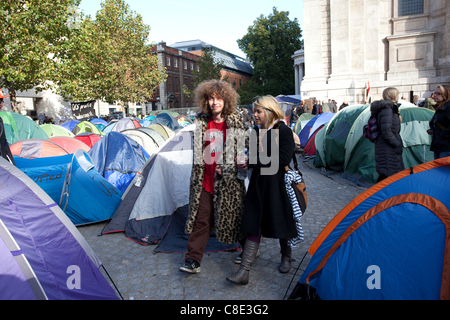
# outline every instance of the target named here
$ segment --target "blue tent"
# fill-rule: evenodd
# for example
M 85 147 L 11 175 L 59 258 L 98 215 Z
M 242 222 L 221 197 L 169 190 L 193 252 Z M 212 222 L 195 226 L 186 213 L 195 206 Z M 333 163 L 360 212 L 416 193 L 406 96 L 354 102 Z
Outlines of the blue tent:
M 48 158 L 26 159 L 15 157 L 16 166 L 44 190 L 61 208 L 75 225 L 82 225 L 107 220 L 112 216 L 121 199 L 122 192 L 117 189 L 103 178 L 95 168 L 87 153 L 81 150 L 77 150 L 74 154 Z
M 175 132 L 181 129 L 181 128 L 177 121 L 174 117 L 167 113 L 162 113 L 158 115 L 151 121 L 150 125 L 156 124 L 160 124 L 165 126 L 169 128 Z
M 106 135 L 95 144 L 89 152 L 89 154 L 98 172 L 109 182 L 122 192 L 125 192 L 128 186 L 150 156 L 138 143 L 129 137 L 119 132 L 112 131 Z
M 313 118 L 306 124 L 302 130 L 299 135 L 300 141 L 302 146 L 306 146 L 307 143 L 309 139 L 314 133 L 315 131 L 323 125 L 331 121 L 331 119 L 336 115 L 333 113 L 323 113 L 318 115 Z
M 70 120 L 72 121 L 67 121 L 61 124 L 61 126 L 67 129 L 72 132 L 72 131 L 75 127 L 76 125 L 80 123 L 80 121 L 74 120 Z
M 275 97 L 276 100 L 281 103 L 283 102 L 287 103 L 298 104 L 302 101 L 301 100 L 286 96 L 282 96 L 278 97 Z
M 312 258 L 290 298 L 295 299 L 319 298 L 329 300 L 347 300 L 351 299 L 366 300 L 397 300 L 450 299 L 450 198 L 447 193 L 450 182 L 450 156 L 412 167 L 382 181 L 357 197 L 335 216 L 316 239 L 309 249 Z M 310 293 L 306 298 L 304 293 Z

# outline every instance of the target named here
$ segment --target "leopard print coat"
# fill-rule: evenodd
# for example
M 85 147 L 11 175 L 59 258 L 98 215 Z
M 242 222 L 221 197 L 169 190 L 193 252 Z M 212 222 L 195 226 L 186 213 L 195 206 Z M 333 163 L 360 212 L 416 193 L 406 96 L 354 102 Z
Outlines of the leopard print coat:
M 216 174 L 214 185 L 214 195 L 213 199 L 214 207 L 214 228 L 218 240 L 223 243 L 228 244 L 232 244 L 244 238 L 241 229 L 242 216 L 246 191 L 244 181 L 237 178 L 237 166 L 234 160 L 234 156 L 237 152 L 238 141 L 242 141 L 235 136 L 230 135 L 228 130 L 227 135 L 227 139 L 234 139 L 234 144 L 230 145 L 234 148 L 234 152 L 231 156 L 227 158 L 227 149 L 224 145 L 223 156 L 223 164 L 219 164 L 222 170 L 222 176 Z M 184 231 L 188 234 L 192 234 L 195 220 L 198 212 L 205 168 L 204 156 L 205 146 L 205 138 L 209 115 L 201 113 L 196 116 L 194 121 L 196 128 L 194 132 L 194 161 L 190 184 L 189 214 Z M 240 113 L 236 112 L 229 116 L 225 120 L 229 130 L 233 129 L 237 132 L 245 133 L 244 120 Z

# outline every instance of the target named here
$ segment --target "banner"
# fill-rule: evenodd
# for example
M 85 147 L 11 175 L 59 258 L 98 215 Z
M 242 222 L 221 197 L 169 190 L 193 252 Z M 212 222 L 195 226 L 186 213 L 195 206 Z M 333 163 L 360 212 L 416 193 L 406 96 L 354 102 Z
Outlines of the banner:
M 71 103 L 71 107 L 73 116 L 78 120 L 88 118 L 94 117 L 96 116 L 94 107 L 96 100 L 91 100 L 93 101 L 81 102 L 75 102 Z

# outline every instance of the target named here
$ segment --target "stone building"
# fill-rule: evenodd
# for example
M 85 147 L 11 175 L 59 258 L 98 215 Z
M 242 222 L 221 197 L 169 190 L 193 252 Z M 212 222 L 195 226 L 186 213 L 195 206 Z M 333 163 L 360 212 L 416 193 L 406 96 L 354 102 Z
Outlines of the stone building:
M 296 94 L 301 94 L 303 98 L 316 98 L 320 100 L 335 99 L 339 104 L 346 99 L 350 104 L 364 102 L 367 84 L 370 84 L 372 101 L 380 99 L 383 89 L 392 86 L 398 88 L 402 97 L 411 102 L 414 94 L 422 98 L 429 97 L 438 84 L 448 84 L 450 80 L 450 1 L 446 0 L 303 0 L 304 22 L 303 30 L 304 50 L 297 51 L 293 56 L 296 73 Z

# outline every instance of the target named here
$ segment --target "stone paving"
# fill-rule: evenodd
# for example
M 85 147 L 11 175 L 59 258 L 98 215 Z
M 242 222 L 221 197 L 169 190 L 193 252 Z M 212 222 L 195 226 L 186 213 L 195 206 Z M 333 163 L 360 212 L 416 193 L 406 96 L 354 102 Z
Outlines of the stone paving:
M 178 270 L 184 260 L 184 254 L 153 253 L 155 246 L 142 246 L 126 238 L 124 233 L 109 234 L 98 237 L 105 223 L 77 227 L 97 254 L 125 300 L 283 300 L 291 281 L 288 297 L 308 264 L 310 257 L 308 253 L 294 278 L 296 270 L 310 245 L 332 218 L 343 208 L 358 195 L 367 189 L 360 187 L 347 180 L 340 178 L 341 173 L 321 171 L 303 163 L 299 156 L 299 166 L 304 175 L 308 193 L 308 207 L 302 221 L 306 241 L 293 251 L 293 269 L 287 274 L 280 274 L 278 270 L 280 259 L 278 240 L 263 238 L 260 249 L 261 254 L 256 260 L 250 274 L 250 283 L 245 286 L 237 286 L 225 281 L 226 277 L 233 273 L 239 267 L 232 262 L 239 252 L 206 253 L 202 263 L 202 273 L 194 275 L 189 275 Z

